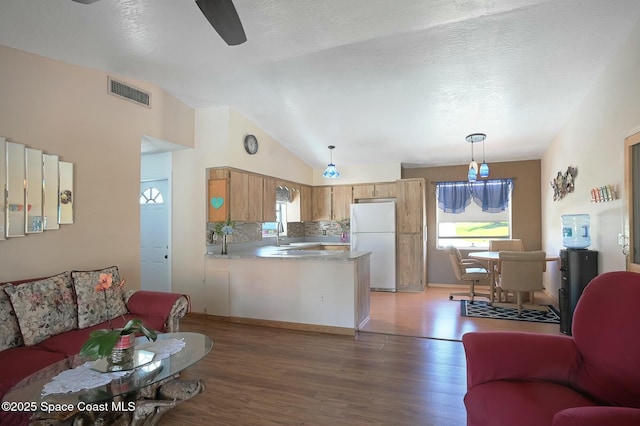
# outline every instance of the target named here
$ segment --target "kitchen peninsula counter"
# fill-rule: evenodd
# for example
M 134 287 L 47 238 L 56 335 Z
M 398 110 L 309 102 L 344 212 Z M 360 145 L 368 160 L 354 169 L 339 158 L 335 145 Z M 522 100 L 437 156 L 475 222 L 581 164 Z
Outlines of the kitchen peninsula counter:
M 204 305 L 201 309 L 193 302 L 193 310 L 221 317 L 233 322 L 247 323 L 285 328 L 343 334 L 354 334 L 369 318 L 370 252 L 314 249 L 320 243 L 296 243 L 291 245 L 269 246 L 234 251 L 226 255 L 206 254 L 206 278 L 204 288 Z
M 350 247 L 349 243 L 328 243 L 304 242 L 302 243 L 294 243 L 278 246 L 265 246 L 235 250 L 226 255 L 222 255 L 215 251 L 207 252 L 206 257 L 210 259 L 243 259 L 262 258 L 275 259 L 304 260 L 335 261 L 337 260 L 350 261 L 371 253 L 367 251 L 329 250 L 320 249 L 316 250 L 308 250 L 320 246 L 328 246 L 332 247 L 341 246 Z M 292 255 L 287 254 L 294 252 Z

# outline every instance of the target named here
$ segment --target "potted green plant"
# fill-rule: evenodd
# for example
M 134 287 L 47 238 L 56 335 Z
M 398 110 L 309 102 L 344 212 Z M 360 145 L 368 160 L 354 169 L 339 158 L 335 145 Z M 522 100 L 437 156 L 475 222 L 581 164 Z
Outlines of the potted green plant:
M 114 329 L 109 318 L 110 329 L 101 329 L 92 331 L 89 338 L 82 347 L 80 353 L 83 356 L 94 358 L 107 358 L 107 362 L 111 364 L 124 364 L 131 362 L 133 354 L 134 344 L 136 334 L 141 334 L 151 341 L 157 340 L 157 332 L 146 327 L 140 319 L 132 319 L 127 322 L 123 328 Z M 100 274 L 98 283 L 96 286 L 96 291 L 102 291 L 108 306 L 106 291 L 113 285 L 112 274 Z M 117 286 L 122 287 L 125 281 L 123 279 Z

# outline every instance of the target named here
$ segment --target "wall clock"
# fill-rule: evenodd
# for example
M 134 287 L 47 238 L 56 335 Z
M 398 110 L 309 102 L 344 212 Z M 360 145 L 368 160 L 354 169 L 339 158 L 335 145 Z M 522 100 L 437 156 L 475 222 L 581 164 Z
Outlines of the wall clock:
M 244 147 L 247 153 L 253 155 L 254 153 L 255 155 L 258 150 L 258 143 L 257 139 L 254 135 L 250 134 L 249 134 L 244 137 Z

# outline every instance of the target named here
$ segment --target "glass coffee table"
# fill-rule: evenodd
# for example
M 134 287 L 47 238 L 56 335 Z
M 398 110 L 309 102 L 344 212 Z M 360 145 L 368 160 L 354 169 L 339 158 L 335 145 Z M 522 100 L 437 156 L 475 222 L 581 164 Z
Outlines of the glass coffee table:
M 34 373 L 17 384 L 3 397 L 3 401 L 22 404 L 26 412 L 31 412 L 30 422 L 46 421 L 55 422 L 68 422 L 72 419 L 83 419 L 91 424 L 102 421 L 108 424 L 119 422 L 118 424 L 148 424 L 159 419 L 164 412 L 181 402 L 191 398 L 204 390 L 204 380 L 182 381 L 178 379 L 179 373 L 197 362 L 209 353 L 213 345 L 212 339 L 203 334 L 187 332 L 158 334 L 158 340 L 176 339 L 184 341 L 184 347 L 178 352 L 163 359 L 154 359 L 143 365 L 121 373 L 123 376 L 112 380 L 106 384 L 73 392 L 47 394 L 42 397 L 43 389 L 58 374 L 85 364 L 89 359 L 77 355 L 58 362 Z M 143 345 L 148 341 L 143 337 L 137 337 L 136 346 Z

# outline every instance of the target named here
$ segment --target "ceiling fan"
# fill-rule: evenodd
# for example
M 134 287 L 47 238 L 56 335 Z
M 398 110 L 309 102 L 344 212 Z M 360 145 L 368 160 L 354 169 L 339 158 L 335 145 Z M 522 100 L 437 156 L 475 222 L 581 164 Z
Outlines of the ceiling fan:
M 227 44 L 231 46 L 244 43 L 247 39 L 241 22 L 234 6 L 232 0 L 195 0 L 201 11 L 213 27 Z M 83 4 L 92 4 L 99 0 L 71 0 Z

